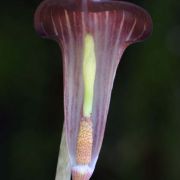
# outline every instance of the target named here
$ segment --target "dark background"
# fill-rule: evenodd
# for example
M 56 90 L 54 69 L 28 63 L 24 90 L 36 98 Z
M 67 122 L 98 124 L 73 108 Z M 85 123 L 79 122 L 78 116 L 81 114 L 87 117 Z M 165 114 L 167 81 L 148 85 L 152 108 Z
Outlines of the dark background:
M 146 41 L 129 47 L 126 51 L 119 66 L 113 89 L 105 138 L 99 160 L 92 180 L 106 179 L 113 180 L 180 180 L 180 174 L 180 65 L 180 0 L 135 0 L 132 1 L 148 10 L 152 17 L 154 24 L 154 28 L 153 35 Z M 63 96 L 61 54 L 58 45 L 52 41 L 41 39 L 35 32 L 33 26 L 33 15 L 36 8 L 41 0 L 14 0 L 12 1 L 5 1 L 0 3 L 0 179 L 5 180 L 53 180 L 55 175 L 63 118 Z

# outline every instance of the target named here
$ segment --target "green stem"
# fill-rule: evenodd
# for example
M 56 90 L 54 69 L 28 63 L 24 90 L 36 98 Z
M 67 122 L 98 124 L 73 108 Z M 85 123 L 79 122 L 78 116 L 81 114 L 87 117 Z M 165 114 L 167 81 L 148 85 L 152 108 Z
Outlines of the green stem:
M 68 151 L 67 147 L 66 138 L 65 132 L 65 128 L 63 128 L 61 140 L 60 149 L 58 160 L 57 168 L 56 172 L 56 176 L 55 180 L 70 180 L 71 178 L 71 172 L 70 163 Z

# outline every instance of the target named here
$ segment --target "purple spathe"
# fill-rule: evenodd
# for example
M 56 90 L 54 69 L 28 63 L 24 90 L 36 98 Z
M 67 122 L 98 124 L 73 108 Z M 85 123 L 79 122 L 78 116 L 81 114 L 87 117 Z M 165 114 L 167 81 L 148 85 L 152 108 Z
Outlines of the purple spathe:
M 76 157 L 76 151 L 77 139 L 80 121 L 82 118 L 83 96 L 84 92 L 82 71 L 83 55 L 83 43 L 84 37 L 88 34 L 92 35 L 95 43 L 96 65 L 96 73 L 94 89 L 94 93 L 92 113 L 93 129 L 93 138 L 92 157 L 91 161 L 88 165 L 89 169 L 93 172 L 102 145 L 111 95 L 115 74 L 122 55 L 127 46 L 133 43 L 141 41 L 147 38 L 152 33 L 152 22 L 151 18 L 147 12 L 141 8 L 133 4 L 120 1 L 96 1 L 88 0 L 85 7 L 82 0 L 71 1 L 49 0 L 45 0 L 38 8 L 35 15 L 35 27 L 38 33 L 42 36 L 57 41 L 61 48 L 63 55 L 64 87 L 64 101 L 65 123 L 67 142 L 71 164 L 73 168 L 77 166 Z

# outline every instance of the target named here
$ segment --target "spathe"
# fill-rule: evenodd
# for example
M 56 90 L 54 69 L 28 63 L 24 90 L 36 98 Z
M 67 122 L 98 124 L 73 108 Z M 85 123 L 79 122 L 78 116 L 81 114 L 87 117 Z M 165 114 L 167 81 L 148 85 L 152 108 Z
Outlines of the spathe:
M 69 1 L 51 0 L 45 0 L 38 8 L 35 15 L 35 27 L 37 31 L 41 36 L 52 39 L 58 42 L 63 53 L 64 87 L 64 100 L 65 122 L 66 137 L 73 175 L 74 179 L 79 180 L 85 180 L 89 179 L 93 172 L 98 158 L 103 139 L 110 100 L 115 74 L 122 55 L 127 46 L 133 43 L 141 41 L 147 38 L 151 34 L 152 28 L 152 22 L 151 18 L 147 12 L 141 8 L 133 4 L 120 1 L 98 1 L 88 0 L 85 8 L 82 0 Z M 84 107 L 86 94 L 85 85 L 89 78 L 84 78 L 83 69 L 84 68 L 83 64 L 87 57 L 85 51 L 86 44 L 90 48 L 90 64 L 86 67 L 91 69 L 87 75 L 87 77 L 95 76 L 91 84 L 91 99 L 89 114 L 84 113 Z M 80 161 L 76 158 L 79 151 L 82 156 L 87 153 L 90 157 L 85 161 Z M 78 142 L 84 142 L 82 147 L 80 147 L 80 151 L 76 150 L 79 149 Z M 86 127 L 81 131 L 85 134 L 79 134 L 82 127 Z M 88 139 L 89 144 L 84 143 L 86 139 Z M 83 146 L 90 146 L 84 150 Z M 86 42 L 87 37 L 90 37 L 90 40 Z M 78 139 L 82 136 L 85 139 Z

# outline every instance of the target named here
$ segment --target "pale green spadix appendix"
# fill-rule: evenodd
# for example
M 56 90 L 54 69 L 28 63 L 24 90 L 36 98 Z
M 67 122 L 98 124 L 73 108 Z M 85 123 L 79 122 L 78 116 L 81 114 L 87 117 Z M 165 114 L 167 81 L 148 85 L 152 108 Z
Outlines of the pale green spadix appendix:
M 86 34 L 84 39 L 83 56 L 83 73 L 84 89 L 84 93 L 83 110 L 83 116 L 86 117 L 90 117 L 92 112 L 93 101 L 94 91 L 94 85 L 96 73 L 96 64 L 95 47 L 94 40 L 92 35 L 90 34 Z

